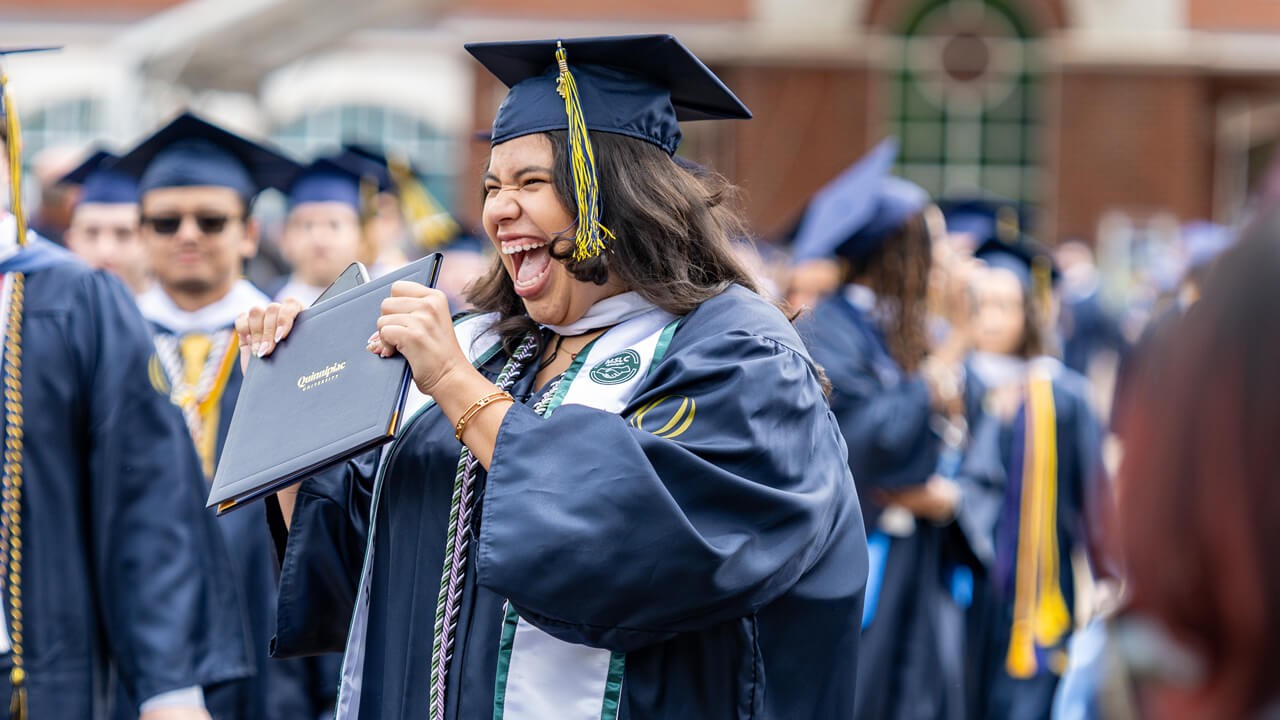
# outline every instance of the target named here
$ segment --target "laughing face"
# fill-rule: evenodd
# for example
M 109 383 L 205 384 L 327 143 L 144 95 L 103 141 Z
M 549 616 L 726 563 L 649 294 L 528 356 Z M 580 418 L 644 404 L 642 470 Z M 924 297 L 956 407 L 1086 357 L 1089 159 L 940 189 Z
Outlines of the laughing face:
M 503 264 L 531 318 L 545 325 L 567 325 L 579 319 L 595 302 L 623 291 L 615 278 L 601 286 L 575 279 L 562 263 L 550 256 L 552 239 L 572 234 L 576 217 L 559 199 L 553 183 L 554 156 L 550 140 L 543 134 L 533 134 L 509 140 L 493 148 L 484 181 L 485 196 L 483 218 L 487 234 L 501 255 Z

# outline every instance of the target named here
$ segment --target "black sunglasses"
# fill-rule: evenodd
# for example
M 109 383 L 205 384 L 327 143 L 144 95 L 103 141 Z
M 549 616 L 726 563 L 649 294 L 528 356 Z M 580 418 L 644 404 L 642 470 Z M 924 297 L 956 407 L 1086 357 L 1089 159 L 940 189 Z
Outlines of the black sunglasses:
M 228 215 L 193 213 L 185 213 L 178 215 L 145 216 L 142 219 L 142 223 L 150 226 L 158 235 L 173 235 L 178 232 L 184 219 L 192 216 L 201 234 L 214 235 L 221 233 L 225 228 L 229 221 L 242 219 Z

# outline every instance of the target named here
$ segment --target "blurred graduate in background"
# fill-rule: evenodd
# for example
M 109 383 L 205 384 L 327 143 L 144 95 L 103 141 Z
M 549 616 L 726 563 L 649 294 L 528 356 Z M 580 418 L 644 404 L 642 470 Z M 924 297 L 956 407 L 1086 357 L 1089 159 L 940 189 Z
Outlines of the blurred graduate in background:
M 359 257 L 362 240 L 360 177 L 358 167 L 354 170 L 339 157 L 317 159 L 303 169 L 290 185 L 288 195 L 289 210 L 280 243 L 281 251 L 293 270 L 285 284 L 273 295 L 278 301 L 292 296 L 305 306 L 311 305 L 338 276 Z
M 267 302 L 267 297 L 240 276 L 244 261 L 256 251 L 258 227 L 249 214 L 254 199 L 265 187 L 284 188 L 300 171 L 294 162 L 273 149 L 249 141 L 185 112 L 141 142 L 118 161 L 116 168 L 138 178 L 144 239 L 149 249 L 157 285 L 139 298 L 141 312 L 153 324 L 156 352 L 150 369 L 157 389 L 167 393 L 184 414 L 206 477 L 212 479 L 243 379 L 233 329 L 236 316 L 251 306 Z M 219 579 L 237 584 L 245 598 L 246 618 L 253 643 L 254 677 L 205 691 L 213 717 L 241 719 L 313 718 L 330 706 L 336 690 L 333 679 L 315 671 L 311 659 L 282 662 L 268 659 L 268 647 L 275 625 L 276 578 L 269 533 L 260 518 L 251 513 L 231 513 L 217 519 L 235 563 L 234 577 Z
M 968 362 L 969 374 L 985 386 L 984 409 L 999 422 L 999 432 L 974 441 L 995 444 L 982 451 L 997 453 L 1006 474 L 1004 497 L 995 534 L 996 562 L 989 582 L 978 584 L 975 609 L 981 629 L 973 641 L 981 644 L 982 702 L 978 717 L 1021 720 L 1048 717 L 1059 676 L 1066 669 L 1066 645 L 1073 629 L 1080 590 L 1075 580 L 1074 558 L 1097 550 L 1100 525 L 1094 507 L 1108 500 L 1101 454 L 1101 430 L 1089 402 L 1085 379 L 1056 360 L 1051 319 L 1052 283 L 1057 275 L 1047 254 L 1013 229 L 1010 243 L 993 236 L 986 238 L 975 253 L 987 266 L 974 278 L 978 304 L 973 327 L 974 351 Z M 1095 572 L 1108 572 L 1095 551 L 1090 558 Z M 991 230 L 998 235 L 1001 228 L 993 221 Z
M 969 305 L 961 292 L 947 304 L 945 341 L 931 344 L 927 329 L 927 304 L 935 231 L 925 217 L 931 201 L 921 188 L 889 174 L 896 155 L 896 140 L 888 139 L 822 189 L 809 206 L 795 241 L 797 263 L 829 258 L 841 268 L 843 285 L 800 322 L 801 335 L 832 383 L 830 403 L 848 446 L 848 457 L 866 520 L 871 556 L 855 717 L 861 719 L 958 719 L 966 717 L 965 615 L 975 580 L 992 556 L 990 537 L 999 503 L 1001 473 L 998 460 L 989 450 L 985 458 L 969 452 L 969 429 L 990 435 L 980 411 L 981 386 L 965 380 L 962 361 L 968 349 Z
M 137 181 L 133 178 L 110 167 L 117 158 L 111 153 L 100 150 L 90 155 L 83 163 L 62 179 L 62 183 L 80 187 L 72 208 L 69 225 L 64 236 L 66 247 L 78 255 L 91 267 L 105 269 L 119 276 L 136 296 L 150 288 L 149 258 L 140 233 Z

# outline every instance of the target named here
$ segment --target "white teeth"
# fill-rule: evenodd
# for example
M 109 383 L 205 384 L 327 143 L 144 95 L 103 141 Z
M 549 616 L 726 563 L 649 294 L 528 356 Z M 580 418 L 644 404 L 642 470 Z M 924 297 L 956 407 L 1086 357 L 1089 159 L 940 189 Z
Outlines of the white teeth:
M 505 255 L 512 255 L 521 252 L 525 252 L 545 246 L 549 243 L 544 241 L 542 242 L 536 242 L 508 245 L 503 245 L 501 252 Z

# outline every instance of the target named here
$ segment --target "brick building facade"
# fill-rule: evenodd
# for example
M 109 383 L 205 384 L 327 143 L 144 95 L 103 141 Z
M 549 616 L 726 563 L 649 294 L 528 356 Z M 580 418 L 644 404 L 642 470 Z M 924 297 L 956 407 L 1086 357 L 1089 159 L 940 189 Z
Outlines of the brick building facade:
M 1271 171 L 1271 153 L 1280 122 L 1280 8 L 1246 0 L 550 0 L 365 0 L 366 14 L 341 15 L 351 4 L 284 0 L 271 12 L 236 16 L 241 0 L 0 0 L 0 43 L 66 42 L 66 58 L 40 65 L 25 58 L 14 88 L 39 140 L 86 141 L 95 135 L 126 143 L 181 105 L 190 105 L 306 152 L 355 129 L 408 145 L 464 220 L 478 216 L 476 181 L 487 148 L 471 138 L 490 121 L 503 89 L 460 51 L 463 40 L 671 31 L 687 43 L 717 71 L 755 113 L 753 121 L 691 124 L 681 152 L 721 170 L 744 188 L 751 225 L 766 238 L 786 230 L 813 192 L 888 133 L 903 139 L 902 173 L 941 195 L 984 189 L 1037 205 L 1037 232 L 1049 242 L 1068 236 L 1092 238 L 1106 216 L 1232 219 Z M 64 132 L 49 116 L 74 99 L 89 119 Z M 180 19 L 199 12 L 210 18 L 206 36 Z M 165 34 L 191 32 L 183 47 L 165 50 Z

